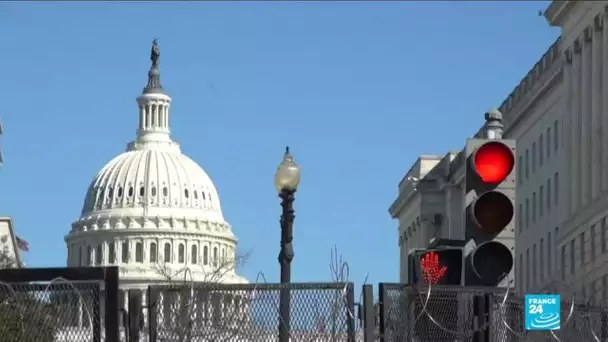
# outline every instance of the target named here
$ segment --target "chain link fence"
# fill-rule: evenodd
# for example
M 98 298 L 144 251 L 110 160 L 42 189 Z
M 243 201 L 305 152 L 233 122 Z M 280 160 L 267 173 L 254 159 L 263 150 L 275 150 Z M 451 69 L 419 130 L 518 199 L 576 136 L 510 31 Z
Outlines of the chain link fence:
M 355 342 L 354 288 L 352 283 L 295 283 L 283 285 L 279 284 L 225 284 L 193 283 L 168 286 L 150 286 L 148 292 L 148 334 L 150 342 L 163 341 L 182 341 L 195 342 L 218 341 L 278 341 L 278 325 L 282 318 L 279 312 L 279 298 L 281 291 L 288 291 L 291 300 L 289 321 L 290 329 L 290 341 L 337 341 Z
M 99 342 L 103 341 L 118 342 L 117 294 L 118 282 L 118 273 L 116 268 L 60 268 L 38 269 L 0 269 L 0 341 L 5 342 Z
M 67 341 L 91 341 L 95 331 L 100 331 L 100 294 L 99 283 L 86 282 L 78 283 L 71 282 L 69 283 L 43 284 L 17 283 L 0 287 L 0 336 L 2 341 L 38 342 Z
M 406 341 L 427 342 L 482 341 L 486 342 L 545 341 L 594 341 L 601 342 L 608 341 L 608 310 L 602 307 L 579 303 L 568 297 L 562 297 L 561 308 L 561 329 L 554 331 L 525 331 L 524 326 L 524 314 L 525 307 L 523 298 L 507 293 L 506 289 L 493 288 L 448 286 L 416 287 L 411 285 L 382 283 L 379 289 L 379 327 L 378 340 L 385 342 L 402 342 Z

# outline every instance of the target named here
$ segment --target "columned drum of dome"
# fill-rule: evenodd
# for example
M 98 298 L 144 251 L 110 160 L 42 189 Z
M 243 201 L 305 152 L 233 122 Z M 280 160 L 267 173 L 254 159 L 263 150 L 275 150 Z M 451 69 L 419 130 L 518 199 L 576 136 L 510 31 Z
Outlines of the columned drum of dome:
M 98 266 L 117 265 L 120 269 L 120 286 L 122 290 L 136 289 L 145 290 L 149 284 L 160 284 L 173 280 L 183 279 L 188 273 L 188 279 L 205 282 L 246 283 L 245 279 L 235 273 L 237 239 L 222 214 L 218 193 L 212 181 L 202 168 L 181 152 L 180 146 L 171 139 L 169 122 L 171 99 L 165 92 L 160 80 L 158 44 L 154 42 L 151 55 L 152 65 L 148 74 L 148 81 L 142 93 L 137 99 L 139 120 L 135 140 L 128 143 L 126 151 L 109 161 L 98 173 L 88 188 L 80 216 L 72 225 L 70 232 L 65 238 L 68 251 L 67 266 Z

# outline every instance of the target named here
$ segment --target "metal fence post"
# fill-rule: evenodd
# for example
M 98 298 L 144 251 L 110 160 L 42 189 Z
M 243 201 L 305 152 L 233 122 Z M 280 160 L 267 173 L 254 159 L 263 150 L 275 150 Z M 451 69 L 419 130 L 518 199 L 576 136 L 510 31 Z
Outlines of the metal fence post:
M 141 295 L 139 291 L 133 290 L 129 290 L 128 308 L 128 312 L 129 320 L 128 318 L 129 326 L 129 342 L 140 342 L 140 333 L 141 311 Z
M 475 295 L 473 298 L 473 306 L 474 320 L 473 324 L 474 332 L 472 338 L 472 342 L 490 342 L 489 329 L 489 313 L 490 299 L 488 294 L 484 294 L 482 295 Z
M 379 303 L 378 301 L 379 309 L 379 342 L 387 342 L 385 337 L 386 329 L 386 322 L 388 314 L 388 306 L 384 305 L 385 297 L 385 284 L 380 282 L 379 287 Z
M 608 312 L 602 310 L 601 315 L 601 337 L 602 341 L 604 341 L 608 339 Z
M 157 338 L 158 312 L 158 307 L 159 293 L 158 289 L 154 288 L 153 286 L 149 286 L 147 290 L 147 302 L 148 322 L 148 326 L 149 342 L 156 342 Z
M 354 307 L 355 309 L 354 298 L 354 284 L 348 283 L 346 286 L 346 291 L 347 289 L 346 295 L 347 315 L 347 319 L 346 323 L 347 327 L 347 342 L 356 342 L 355 317 L 355 312 Z
M 119 286 L 119 276 L 118 267 L 108 267 L 105 271 L 104 287 L 105 297 L 105 342 L 116 342 L 120 341 L 119 322 L 119 300 L 118 296 Z
M 364 342 L 375 342 L 375 334 L 376 324 L 375 309 L 373 297 L 373 285 L 363 285 L 362 307 L 363 309 L 363 326 Z

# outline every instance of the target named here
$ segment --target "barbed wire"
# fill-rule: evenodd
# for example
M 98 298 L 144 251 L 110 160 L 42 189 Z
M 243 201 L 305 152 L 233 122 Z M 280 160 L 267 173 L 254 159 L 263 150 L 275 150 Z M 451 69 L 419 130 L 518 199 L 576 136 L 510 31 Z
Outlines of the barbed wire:
M 590 299 L 585 295 L 581 295 L 571 291 L 572 285 L 557 279 L 552 279 L 551 285 L 544 291 L 553 294 L 560 294 L 562 306 L 566 308 L 567 313 L 562 320 L 560 330 L 549 330 L 550 337 L 554 340 L 561 342 L 564 334 L 570 332 L 568 328 L 573 324 L 577 305 L 582 311 L 581 316 L 586 322 L 592 339 L 597 342 L 602 341 L 592 323 L 590 311 L 594 306 L 593 303 L 597 302 L 594 292 Z M 429 306 L 437 289 L 441 287 L 429 283 L 425 286 L 405 285 L 412 288 L 416 298 L 421 305 L 420 311 L 411 323 L 415 324 L 425 317 L 440 330 L 457 337 L 469 337 L 476 333 L 482 332 L 494 323 L 489 320 L 473 329 L 455 330 L 445 326 L 430 312 Z M 501 299 L 498 306 L 498 319 L 500 324 L 504 326 L 507 331 L 515 337 L 521 340 L 526 340 L 532 331 L 525 330 L 520 332 L 509 323 L 508 306 L 519 300 L 519 304 L 524 304 L 520 297 L 515 297 L 512 278 L 507 277 L 506 287 L 492 292 Z M 584 275 L 593 274 L 599 274 L 594 271 L 603 269 L 608 262 L 604 262 L 585 273 L 580 281 L 584 287 L 588 285 Z M 608 311 L 601 305 L 596 305 L 595 308 L 608 315 Z M 577 332 L 581 332 L 580 328 L 574 327 Z M 603 277 L 606 272 L 599 272 Z M 410 341 L 416 341 L 413 337 Z M 523 311 L 521 317 L 523 321 Z
M 63 277 L 56 277 L 48 282 L 42 291 L 25 291 L 24 297 L 19 295 L 21 291 L 19 293 L 13 288 L 18 284 L 12 284 L 4 281 L 0 281 L 0 288 L 5 288 L 10 296 L 3 298 L 2 304 L 7 304 L 11 307 L 17 310 L 20 332 L 22 337 L 33 330 L 41 327 L 26 327 L 25 323 L 26 319 L 25 314 L 27 309 L 36 304 L 41 307 L 43 304 L 34 297 L 30 298 L 26 296 L 31 292 L 38 292 L 41 299 L 42 298 L 52 298 L 52 288 L 58 284 L 66 284 L 76 296 L 78 300 L 77 303 L 82 309 L 88 323 L 88 327 L 92 329 L 94 326 L 94 321 L 91 307 L 84 298 L 83 293 L 73 284 L 76 283 Z M 37 316 L 47 320 L 51 318 L 47 315 L 38 315 Z M 26 303 L 25 298 L 33 299 Z M 30 333 L 31 337 L 38 333 Z M 32 341 L 37 339 L 33 338 Z M 52 324 L 53 322 L 48 322 Z

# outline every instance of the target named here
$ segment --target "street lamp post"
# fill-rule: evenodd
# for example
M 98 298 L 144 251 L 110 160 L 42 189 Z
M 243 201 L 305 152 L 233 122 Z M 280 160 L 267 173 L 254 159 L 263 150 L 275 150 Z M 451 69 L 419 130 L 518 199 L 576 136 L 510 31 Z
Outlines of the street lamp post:
M 294 255 L 292 242 L 293 238 L 293 223 L 295 218 L 293 204 L 297 187 L 300 181 L 300 172 L 299 168 L 295 162 L 287 146 L 283 160 L 279 166 L 275 176 L 275 186 L 281 199 L 282 213 L 280 222 L 281 230 L 281 248 L 278 259 L 280 266 L 280 281 L 282 286 L 280 292 L 280 305 L 279 338 L 279 342 L 288 342 L 290 329 L 290 290 L 288 285 L 291 281 L 291 265 Z

